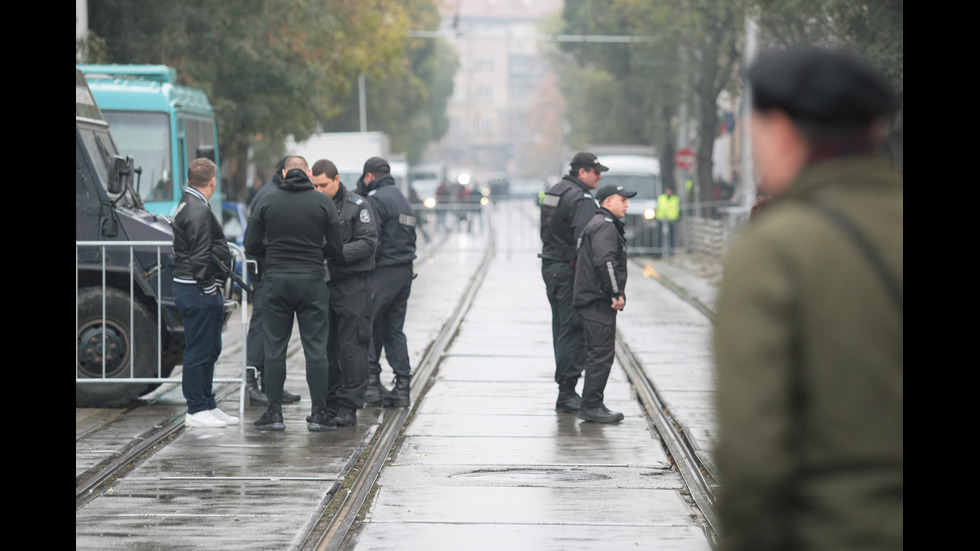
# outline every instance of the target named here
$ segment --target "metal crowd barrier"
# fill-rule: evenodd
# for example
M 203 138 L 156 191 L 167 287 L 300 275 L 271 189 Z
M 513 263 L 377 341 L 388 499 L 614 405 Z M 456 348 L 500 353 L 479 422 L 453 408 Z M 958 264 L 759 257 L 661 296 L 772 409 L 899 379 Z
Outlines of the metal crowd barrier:
M 79 296 L 80 250 L 98 249 L 100 287 L 102 299 L 102 327 L 106 326 L 106 298 L 110 287 L 119 293 L 128 290 L 129 306 L 128 327 L 130 339 L 129 347 L 131 351 L 140 345 L 135 330 L 136 279 L 134 270 L 138 265 L 135 254 L 155 254 L 156 260 L 152 272 L 160 273 L 162 256 L 161 251 L 172 247 L 172 241 L 76 241 L 76 338 L 79 339 Z M 156 377 L 138 377 L 135 372 L 135 353 L 129 352 L 128 376 L 106 377 L 107 355 L 110 347 L 106 341 L 106 332 L 102 330 L 102 341 L 100 346 L 102 377 L 79 377 L 79 351 L 76 345 L 76 384 L 141 384 L 146 385 L 181 384 L 181 379 L 163 375 L 163 339 L 164 307 L 161 300 L 156 300 Z M 246 372 L 248 316 L 248 291 L 241 289 L 241 302 L 231 299 L 231 286 L 226 284 L 224 295 L 225 311 L 237 309 L 241 312 L 241 369 L 238 377 L 214 377 L 214 383 L 239 383 L 239 414 L 243 414 L 247 391 Z M 247 285 L 249 269 L 254 267 L 255 261 L 246 259 L 244 249 L 233 243 L 228 243 L 237 264 L 243 267 L 240 275 Z M 129 257 L 123 269 L 119 262 L 109 265 L 109 249 L 120 250 Z M 128 289 L 109 283 L 110 272 L 115 276 L 111 279 L 119 280 L 125 278 L 128 282 Z M 157 298 L 163 296 L 162 279 L 157 277 L 154 292 Z

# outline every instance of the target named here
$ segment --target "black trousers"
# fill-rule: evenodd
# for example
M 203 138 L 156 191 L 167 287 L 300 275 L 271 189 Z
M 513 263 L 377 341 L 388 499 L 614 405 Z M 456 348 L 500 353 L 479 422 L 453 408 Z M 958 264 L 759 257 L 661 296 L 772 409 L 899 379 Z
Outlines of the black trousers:
M 265 350 L 264 381 L 270 410 L 281 411 L 282 392 L 286 375 L 286 353 L 295 318 L 298 324 L 306 361 L 306 375 L 314 411 L 325 409 L 328 384 L 327 340 L 329 329 L 329 293 L 323 275 L 298 275 L 266 274 L 263 289 L 264 342 Z
M 407 339 L 403 330 L 413 278 L 413 264 L 407 263 L 401 265 L 377 267 L 369 277 L 372 301 L 372 341 L 369 351 L 369 372 L 373 374 L 381 374 L 380 358 L 383 349 L 387 361 L 396 375 L 411 376 L 410 360 L 407 347 Z
M 588 306 L 577 309 L 581 319 L 585 341 L 585 351 L 584 380 L 581 403 L 583 408 L 597 408 L 603 406 L 604 392 L 614 358 L 617 310 L 613 309 L 609 303 L 595 302 Z
M 251 297 L 252 301 L 252 311 L 249 324 L 249 328 L 246 339 L 247 349 L 247 354 L 246 361 L 247 365 L 256 367 L 259 373 L 264 372 L 264 332 L 262 316 L 262 293 L 263 281 L 260 274 L 249 280 L 253 290 Z
M 368 360 L 372 331 L 372 303 L 367 273 L 328 283 L 330 308 L 329 333 L 327 348 L 327 355 L 329 363 L 329 384 L 327 398 L 327 408 L 341 407 L 355 409 L 363 407 L 368 377 Z
M 584 338 L 579 317 L 572 305 L 574 276 L 575 269 L 566 262 L 551 261 L 544 259 L 542 266 L 542 274 L 552 312 L 552 324 L 553 346 L 556 365 L 555 374 L 555 381 L 560 385 L 564 383 L 574 384 L 582 374 L 583 366 L 582 358 L 584 346 Z

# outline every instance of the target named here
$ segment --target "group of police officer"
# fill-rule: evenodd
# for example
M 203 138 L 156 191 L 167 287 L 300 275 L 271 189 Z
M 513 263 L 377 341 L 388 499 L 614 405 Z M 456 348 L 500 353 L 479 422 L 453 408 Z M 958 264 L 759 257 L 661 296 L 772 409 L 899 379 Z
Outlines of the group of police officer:
M 247 256 L 258 260 L 260 285 L 253 297 L 253 319 L 249 342 L 262 352 L 249 354 L 249 363 L 259 368 L 263 388 L 253 382 L 249 393 L 268 408 L 254 424 L 257 430 L 284 431 L 282 403 L 296 400 L 284 394 L 286 351 L 294 320 L 298 321 L 313 411 L 306 419 L 309 431 L 327 431 L 356 424 L 356 410 L 366 404 L 407 408 L 409 402 L 410 365 L 403 327 L 411 286 L 416 243 L 414 210 L 395 185 L 388 162 L 377 156 L 367 160 L 355 191 L 342 184 L 335 164 L 323 158 L 310 167 L 305 158 L 294 156 L 284 158 L 274 180 L 262 188 L 253 201 L 244 243 Z M 380 356 L 383 350 L 396 375 L 394 388 L 389 392 L 380 382 Z M 261 334 L 261 345 L 253 335 L 253 329 Z
M 623 222 L 628 206 L 627 199 L 636 195 L 636 191 L 626 190 L 621 186 L 603 186 L 593 199 L 591 190 L 596 189 L 604 171 L 608 170 L 593 153 L 579 152 L 572 158 L 569 174 L 546 191 L 541 201 L 542 274 L 552 312 L 552 334 L 556 366 L 555 379 L 559 389 L 555 410 L 567 413 L 576 412 L 582 420 L 603 423 L 616 423 L 624 418 L 623 413 L 610 411 L 603 402 L 604 390 L 613 363 L 616 314 L 625 307 L 625 287 L 627 275 L 625 230 Z M 585 379 L 581 396 L 576 391 L 576 384 L 584 372 Z

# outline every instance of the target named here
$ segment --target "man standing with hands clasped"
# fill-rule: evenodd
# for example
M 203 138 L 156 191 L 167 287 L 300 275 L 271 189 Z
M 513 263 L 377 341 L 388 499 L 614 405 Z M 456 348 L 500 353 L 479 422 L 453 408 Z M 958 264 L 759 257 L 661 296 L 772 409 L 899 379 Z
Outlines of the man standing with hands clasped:
M 586 421 L 609 423 L 621 421 L 624 417 L 623 413 L 610 411 L 603 403 L 604 391 L 613 364 L 616 329 L 616 316 L 625 306 L 624 290 L 627 277 L 627 248 L 622 220 L 628 208 L 627 198 L 635 196 L 637 192 L 625 190 L 622 186 L 609 185 L 597 190 L 596 199 L 601 205 L 584 229 L 579 243 L 574 281 L 573 304 L 580 319 L 585 339 L 584 381 L 579 418 Z
M 239 424 L 239 419 L 224 413 L 217 406 L 212 389 L 215 363 L 220 355 L 222 347 L 223 299 L 220 290 L 223 272 L 217 262 L 230 262 L 231 255 L 222 227 L 208 203 L 216 188 L 216 165 L 208 159 L 201 158 L 193 160 L 188 168 L 188 186 L 179 204 L 173 221 L 174 279 L 175 304 L 183 320 L 185 331 L 184 361 L 182 372 L 182 390 L 187 404 L 186 427 L 218 428 Z

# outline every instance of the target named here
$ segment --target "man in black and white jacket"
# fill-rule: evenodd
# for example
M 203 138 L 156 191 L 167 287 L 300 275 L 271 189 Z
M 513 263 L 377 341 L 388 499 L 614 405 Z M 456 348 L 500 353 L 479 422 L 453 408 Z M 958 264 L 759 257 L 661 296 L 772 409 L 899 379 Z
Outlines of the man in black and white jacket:
M 223 298 L 220 292 L 224 274 L 216 260 L 228 264 L 232 257 L 221 225 L 208 203 L 216 188 L 216 165 L 208 159 L 200 158 L 192 161 L 188 169 L 188 183 L 173 220 L 174 282 L 175 304 L 182 317 L 185 330 L 184 361 L 182 371 L 182 389 L 188 407 L 185 422 L 186 427 L 219 428 L 239 423 L 238 418 L 225 414 L 217 406 L 212 389 L 215 363 L 222 351 Z

